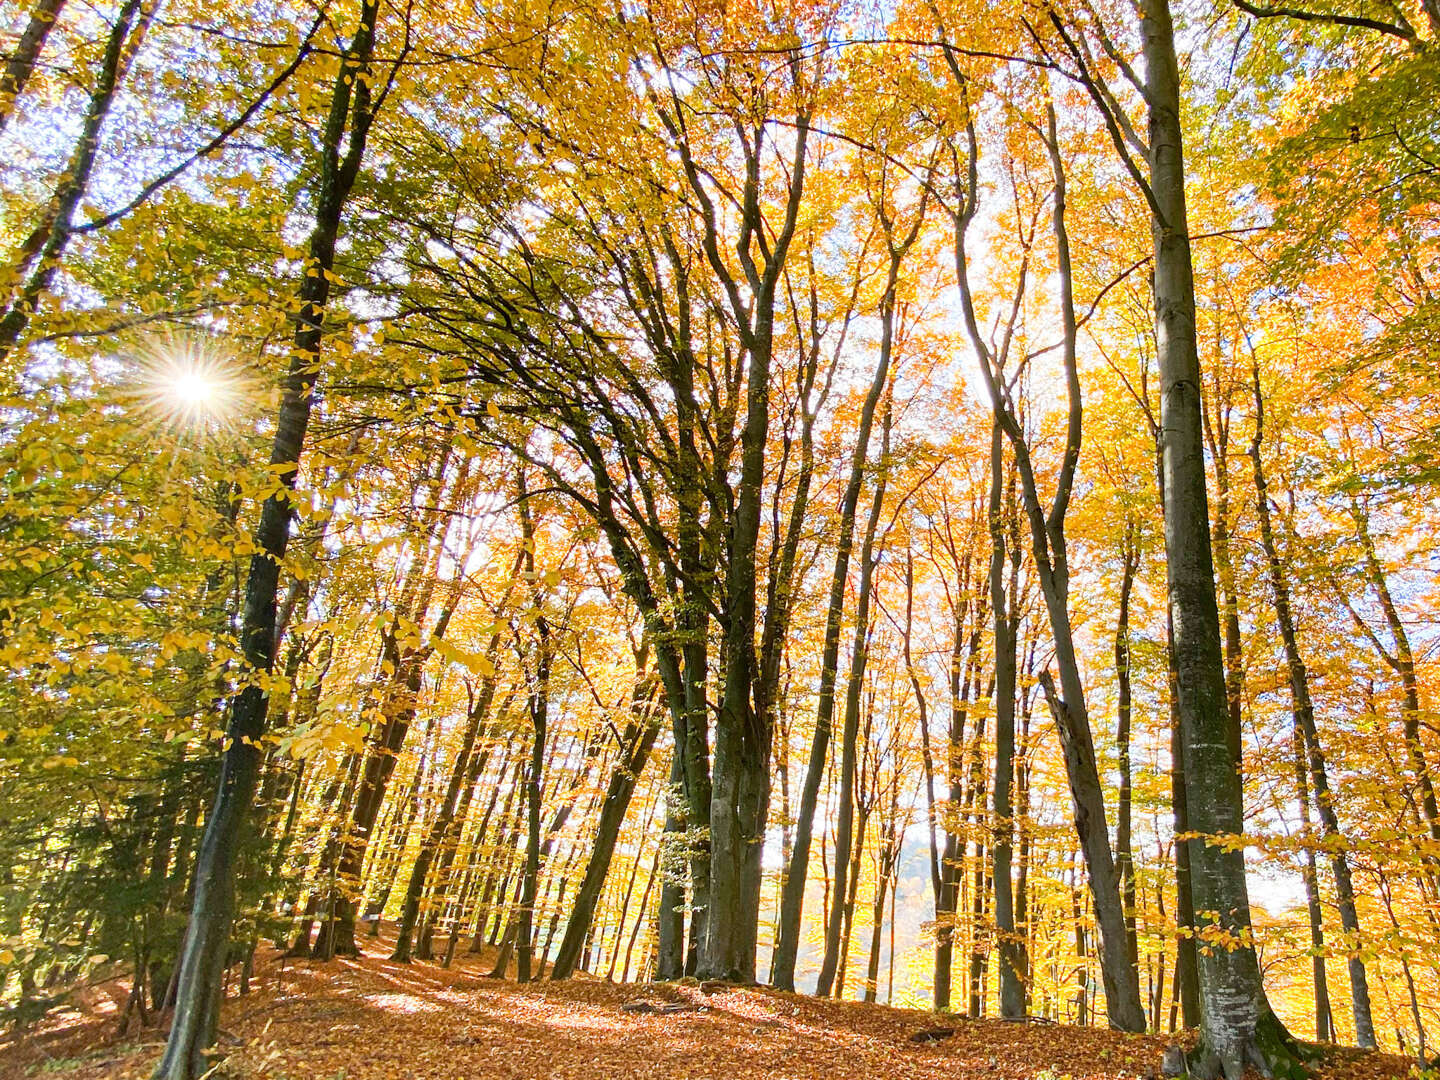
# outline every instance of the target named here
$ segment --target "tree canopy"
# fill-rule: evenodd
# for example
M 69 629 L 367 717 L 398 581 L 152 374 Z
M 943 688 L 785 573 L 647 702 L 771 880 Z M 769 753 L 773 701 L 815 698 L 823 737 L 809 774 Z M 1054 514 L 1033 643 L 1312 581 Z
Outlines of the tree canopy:
M 18 1026 L 94 977 L 128 982 L 122 1025 L 169 1020 L 160 1079 L 193 1080 L 210 1068 L 226 971 L 269 943 L 320 963 L 370 949 L 382 923 L 395 961 L 449 964 L 463 947 L 517 979 L 706 980 L 1137 1031 L 1200 1028 L 1194 1075 L 1303 1074 L 1311 1038 L 1429 1058 L 1440 1015 L 1440 809 L 1435 792 L 1440 482 L 1440 163 L 1440 10 L 1432 0 L 1317 0 L 1309 7 L 1157 0 L 541 4 L 5 0 L 0 88 L 0 717 L 0 999 Z

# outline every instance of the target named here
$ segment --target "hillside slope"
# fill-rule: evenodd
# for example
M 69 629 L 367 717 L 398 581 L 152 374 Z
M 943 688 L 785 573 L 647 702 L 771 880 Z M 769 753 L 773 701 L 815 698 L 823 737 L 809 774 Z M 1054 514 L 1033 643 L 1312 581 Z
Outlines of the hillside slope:
M 875 1005 L 821 1000 L 763 989 L 615 985 L 592 979 L 524 986 L 483 977 L 489 957 L 468 957 L 449 971 L 430 964 L 396 965 L 383 958 L 384 942 L 366 941 L 373 955 L 326 966 L 264 957 L 253 992 L 226 1001 L 221 1076 L 301 1080 L 411 1078 L 418 1080 L 595 1080 L 809 1080 L 1119 1080 L 1156 1073 L 1168 1036 L 1136 1036 L 1052 1024 L 973 1021 Z M 145 1077 L 159 1052 L 161 1035 L 154 1030 L 117 1042 L 113 1037 L 119 988 L 101 989 L 78 1011 L 62 1014 L 20 1041 L 0 1041 L 0 1080 L 40 1075 L 78 1080 Z M 1318 1074 L 1324 1079 L 1406 1077 L 1409 1064 L 1400 1058 L 1341 1051 Z M 954 1036 L 918 1045 L 909 1037 L 938 1025 L 955 1028 Z

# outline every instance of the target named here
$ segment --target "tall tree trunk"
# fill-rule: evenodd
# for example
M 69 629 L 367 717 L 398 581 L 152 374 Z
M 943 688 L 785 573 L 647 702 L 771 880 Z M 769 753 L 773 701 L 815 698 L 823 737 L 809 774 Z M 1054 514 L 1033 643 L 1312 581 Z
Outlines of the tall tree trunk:
M 1016 931 L 1012 873 L 1012 849 L 1014 830 L 1012 794 L 1015 742 L 1015 701 L 1017 686 L 1017 638 L 1018 614 L 1012 609 L 1018 602 L 1014 594 L 1015 572 L 1011 570 L 1009 596 L 1006 589 L 1007 524 L 1002 505 L 1004 436 L 998 424 L 992 424 L 990 489 L 988 513 L 991 542 L 989 581 L 993 626 L 995 666 L 995 765 L 992 839 L 994 910 L 999 962 L 1000 1016 L 1006 1019 L 1020 1019 L 1025 1013 L 1024 952 Z M 1009 556 L 1017 566 L 1020 555 L 1018 544 Z
M 321 164 L 307 269 L 301 280 L 294 347 L 284 386 L 270 460 L 278 479 L 277 489 L 264 502 L 249 570 L 242 619 L 241 645 L 247 666 L 257 675 L 270 672 L 274 662 L 274 633 L 279 575 L 289 537 L 294 488 L 311 412 L 335 251 L 343 210 L 360 167 L 373 114 L 368 80 L 359 77 L 370 66 L 379 3 L 362 0 L 357 29 L 344 51 L 321 144 Z M 235 905 L 235 855 L 242 828 L 254 795 L 269 699 L 253 678 L 231 701 L 218 791 L 197 859 L 193 905 L 179 969 L 175 1013 L 164 1053 L 154 1072 L 155 1080 L 194 1080 L 210 1068 L 205 1056 L 217 1034 L 225 957 Z
M 1248 1063 L 1271 1070 L 1295 1065 L 1294 1043 L 1269 1007 L 1250 933 L 1250 912 L 1243 851 L 1222 841 L 1243 833 L 1243 800 L 1238 767 L 1232 752 L 1210 535 L 1202 425 L 1193 274 L 1186 203 L 1181 123 L 1180 80 L 1169 0 L 1141 0 L 1138 30 L 1143 44 L 1149 124 L 1149 179 L 1154 246 L 1153 283 L 1161 380 L 1161 423 L 1164 433 L 1164 513 L 1170 610 L 1173 618 L 1180 721 L 1189 826 L 1202 837 L 1191 847 L 1190 878 L 1197 912 L 1205 912 L 1198 930 L 1221 934 L 1228 947 L 1205 950 L 1199 958 L 1203 1038 L 1228 1080 L 1239 1080 Z
M 768 716 L 755 710 L 758 667 L 756 648 L 756 561 L 770 415 L 769 386 L 773 353 L 776 292 L 795 231 L 805 173 L 809 113 L 802 107 L 796 118 L 785 220 L 762 252 L 763 270 L 756 266 L 751 248 L 756 232 L 767 231 L 760 208 L 759 173 L 764 125 L 750 138 L 741 139 L 748 167 L 741 214 L 746 219 L 739 251 L 748 269 L 750 301 L 742 301 L 739 287 L 726 287 L 748 359 L 745 420 L 741 430 L 739 475 L 728 537 L 723 635 L 723 686 L 716 723 L 709 822 L 711 849 L 709 906 L 698 973 L 705 977 L 754 983 L 765 827 L 769 802 L 771 734 Z M 707 206 L 706 251 L 712 269 L 724 281 L 734 284 L 728 258 L 720 255 L 713 206 L 685 145 L 680 153 L 693 189 Z
M 1316 1039 L 1319 1043 L 1334 1041 L 1333 1021 L 1329 994 L 1325 958 L 1322 913 L 1315 850 L 1310 844 L 1311 824 L 1309 806 L 1310 799 L 1304 738 L 1299 726 L 1293 728 L 1293 739 L 1298 801 L 1301 815 L 1302 835 L 1305 844 L 1305 863 L 1302 871 L 1306 894 L 1311 946 L 1314 992 Z
M 526 801 L 526 841 L 516 935 L 517 981 L 522 983 L 530 981 L 533 949 L 532 930 L 540 863 L 541 827 L 541 783 L 545 762 L 545 749 L 549 691 L 550 647 L 548 631 L 541 629 L 544 623 L 542 615 L 536 625 L 541 638 L 538 648 L 539 652 L 529 697 L 529 710 L 533 733 L 532 753 L 525 779 Z
M 891 350 L 884 337 L 876 367 L 859 415 L 846 488 L 842 496 L 836 554 L 832 573 L 821 657 L 816 720 L 802 786 L 792 846 L 781 895 L 771 979 L 777 988 L 793 991 L 796 956 L 798 951 L 818 795 L 825 768 L 832 731 L 843 612 L 856 520 L 876 408 L 887 384 Z
M 875 563 L 874 546 L 886 488 L 891 409 L 887 398 L 882 424 L 882 443 L 880 459 L 875 466 L 875 486 L 860 553 L 860 577 L 857 594 L 856 618 L 842 729 L 840 784 L 835 856 L 835 886 L 826 927 L 825 947 L 816 990 L 817 997 L 830 997 L 840 957 L 844 907 L 847 897 L 855 814 L 855 789 L 861 695 L 867 660 L 871 596 Z M 881 348 L 888 360 L 889 349 Z
M 1274 533 L 1267 483 L 1263 465 L 1264 403 L 1257 364 L 1252 373 L 1255 404 L 1255 432 L 1250 446 L 1262 543 L 1268 566 L 1274 610 L 1285 650 L 1295 725 L 1300 729 L 1306 749 L 1315 801 L 1336 884 L 1337 904 L 1346 938 L 1353 1013 L 1357 1043 L 1367 1049 L 1376 1045 L 1366 969 L 1361 954 L 1360 928 L 1350 867 L 1334 808 L 1323 751 L 1319 742 L 1307 668 L 1301 655 L 1291 601 L 1290 589 Z
M 1066 220 L 1066 179 L 1058 141 L 1054 108 L 1048 107 L 1045 140 L 1054 180 L 1052 221 L 1057 254 L 1064 369 L 1067 392 L 1067 428 L 1064 453 L 1049 510 L 1042 505 L 1030 455 L 1030 446 L 1006 385 L 1005 367 L 1021 298 L 1025 288 L 1025 269 L 1021 272 L 1009 330 L 995 352 L 987 344 L 976 315 L 965 248 L 966 233 L 978 210 L 978 150 L 973 121 L 968 126 L 969 152 L 965 202 L 955 217 L 955 261 L 963 314 L 970 340 L 988 385 L 994 417 L 1013 447 L 1032 544 L 1034 564 L 1049 618 L 1061 688 L 1046 671 L 1039 677 L 1060 736 L 1072 799 L 1074 825 L 1081 844 L 1097 924 L 1101 971 L 1110 1023 L 1119 1030 L 1144 1031 L 1145 1022 L 1136 967 L 1130 962 L 1123 905 L 1106 823 L 1105 804 L 1068 606 L 1070 576 L 1065 534 L 1065 521 L 1081 447 L 1083 407 L 1077 361 L 1078 325 L 1074 304 L 1070 250 Z
M 1127 517 L 1122 550 L 1122 577 L 1114 649 L 1118 689 L 1116 741 L 1119 787 L 1117 795 L 1116 864 L 1121 881 L 1122 899 L 1125 911 L 1127 949 L 1131 965 L 1138 969 L 1138 945 L 1136 925 L 1136 886 L 1132 844 L 1132 789 L 1131 737 L 1132 707 L 1130 629 L 1131 599 L 1139 558 L 1135 543 L 1135 522 Z
M 632 710 L 635 715 L 625 733 L 626 744 L 609 780 L 584 877 L 578 889 L 550 976 L 552 980 L 567 979 L 575 970 L 607 877 L 615 846 L 636 786 L 658 735 L 662 721 L 661 707 L 654 699 L 654 681 L 643 677 L 636 690 Z

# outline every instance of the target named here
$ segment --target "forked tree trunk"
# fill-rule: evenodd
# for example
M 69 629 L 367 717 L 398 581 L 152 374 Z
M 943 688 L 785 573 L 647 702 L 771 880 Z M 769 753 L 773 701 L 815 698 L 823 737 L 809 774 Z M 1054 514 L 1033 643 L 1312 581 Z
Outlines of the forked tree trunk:
M 1144 1031 L 1146 1020 L 1140 998 L 1138 973 L 1129 956 L 1124 910 L 1107 828 L 1104 798 L 1068 606 L 1070 575 L 1064 527 L 1081 447 L 1082 400 L 1077 357 L 1078 331 L 1066 218 L 1066 178 L 1058 141 L 1054 108 L 1049 106 L 1044 138 L 1053 174 L 1052 218 L 1057 257 L 1064 372 L 1067 392 L 1067 428 L 1063 456 L 1049 510 L 1042 505 L 1025 432 L 1006 383 L 1006 362 L 1026 281 L 1027 262 L 1020 275 L 1009 328 L 993 352 L 980 328 L 969 280 L 966 233 L 978 210 L 978 149 L 973 122 L 968 125 L 967 198 L 955 217 L 955 263 L 966 330 L 988 385 L 994 416 L 1013 448 L 1031 540 L 1033 560 L 1048 615 L 1060 678 L 1059 689 L 1047 671 L 1039 677 L 1060 737 L 1073 806 L 1073 821 L 1083 854 L 1099 937 L 1101 968 L 1110 1023 L 1121 1031 Z

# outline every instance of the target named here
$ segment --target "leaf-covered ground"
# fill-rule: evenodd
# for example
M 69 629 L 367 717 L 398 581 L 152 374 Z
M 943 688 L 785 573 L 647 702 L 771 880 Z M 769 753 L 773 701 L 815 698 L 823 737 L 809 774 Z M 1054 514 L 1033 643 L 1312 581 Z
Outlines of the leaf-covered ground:
M 264 957 L 252 993 L 226 1001 L 219 1076 L 300 1080 L 416 1078 L 420 1080 L 529 1080 L 533 1078 L 604 1080 L 862 1080 L 1108 1080 L 1157 1074 L 1166 1036 L 1129 1036 L 1091 1028 L 965 1020 L 875 1005 L 821 1000 L 763 989 L 615 985 L 592 979 L 523 986 L 484 977 L 492 958 L 464 956 L 448 971 L 431 964 L 398 965 L 385 960 L 385 941 L 365 941 L 371 956 L 324 965 Z M 0 1080 L 37 1076 L 90 1080 L 145 1077 L 158 1054 L 163 1036 L 155 1029 L 119 1041 L 113 1036 L 123 991 L 112 984 L 90 990 L 80 1008 L 68 1010 L 19 1040 L 0 1040 Z M 1324 1080 L 1406 1077 L 1409 1063 L 1396 1057 L 1340 1051 L 1317 1074 Z M 939 1026 L 954 1027 L 955 1035 L 929 1044 L 912 1044 L 910 1035 Z M 639 1002 L 682 1009 L 636 1013 Z

